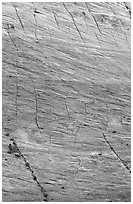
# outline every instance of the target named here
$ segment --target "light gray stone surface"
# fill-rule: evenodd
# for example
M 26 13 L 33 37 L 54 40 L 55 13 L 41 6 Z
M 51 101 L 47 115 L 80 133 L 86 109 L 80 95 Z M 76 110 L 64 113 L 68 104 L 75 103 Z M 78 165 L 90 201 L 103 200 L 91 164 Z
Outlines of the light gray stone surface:
M 130 16 L 130 8 L 129 4 L 100 2 L 94 3 L 83 3 L 78 2 L 74 3 L 6 3 L 4 2 L 2 6 L 3 22 L 3 31 L 2 35 L 3 51 L 2 87 L 3 93 L 3 138 L 3 174 L 2 178 L 3 196 L 3 201 L 10 202 L 31 201 L 66 202 L 75 201 L 96 202 L 107 201 L 122 202 L 131 201 L 131 176 L 130 172 L 131 164 L 130 157 L 131 151 L 130 147 L 131 137 L 131 133 L 130 129 L 131 121 L 130 105 L 131 99 L 131 88 L 130 69 L 131 71 L 130 38 L 131 25 Z M 8 152 L 8 146 L 11 141 L 13 138 L 17 145 L 17 149 L 10 154 Z

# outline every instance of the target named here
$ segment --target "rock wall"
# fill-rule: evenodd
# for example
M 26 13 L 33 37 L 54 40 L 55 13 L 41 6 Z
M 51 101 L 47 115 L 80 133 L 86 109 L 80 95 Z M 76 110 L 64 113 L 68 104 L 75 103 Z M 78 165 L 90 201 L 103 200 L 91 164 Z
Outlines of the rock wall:
M 131 133 L 130 129 L 131 123 L 131 81 L 130 77 L 131 61 L 130 47 L 131 17 L 130 3 L 120 3 L 102 2 L 92 3 L 88 2 L 62 3 L 42 3 L 23 3 L 8 3 L 4 2 L 2 5 L 2 44 L 3 42 L 2 59 L 2 78 L 3 104 L 2 109 L 3 117 L 2 122 L 3 134 L 2 138 L 3 146 L 3 185 L 3 201 L 10 202 L 31 201 L 66 202 L 81 201 L 88 202 L 92 201 L 96 202 L 111 201 L 131 201 L 131 162 L 130 158 L 131 154 Z

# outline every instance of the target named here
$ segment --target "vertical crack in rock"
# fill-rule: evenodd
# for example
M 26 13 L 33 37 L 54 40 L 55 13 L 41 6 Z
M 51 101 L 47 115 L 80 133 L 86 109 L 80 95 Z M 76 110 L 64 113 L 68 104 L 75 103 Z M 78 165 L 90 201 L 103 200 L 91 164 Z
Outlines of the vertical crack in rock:
M 130 49 L 130 48 L 127 36 L 125 32 L 124 24 L 123 23 L 121 19 L 119 17 L 119 20 L 122 26 L 123 30 L 123 32 L 120 25 L 120 28 L 124 35 L 125 36 L 128 47 L 129 51 Z
M 34 6 L 34 2 L 32 2 L 33 6 L 35 7 L 34 10 L 34 14 L 33 14 L 35 22 L 35 33 L 36 43 L 40 42 L 39 41 L 37 35 L 37 30 L 38 24 L 37 23 L 36 14 L 41 14 L 44 18 L 44 13 L 40 11 Z M 52 41 L 52 37 L 49 26 L 47 23 L 46 27 L 47 25 L 48 29 L 51 41 Z
M 16 6 L 12 3 L 13 6 L 16 12 L 16 14 L 19 20 L 21 26 L 24 31 L 24 27 L 21 19 L 18 13 Z
M 9 150 L 10 152 L 8 153 L 14 153 L 14 155 L 18 157 L 19 156 L 23 158 L 24 163 L 26 167 L 30 172 L 34 181 L 35 181 L 37 185 L 42 193 L 43 197 L 43 201 L 48 202 L 48 195 L 46 191 L 42 186 L 38 180 L 37 176 L 36 176 L 34 171 L 24 155 L 20 150 L 15 140 L 16 139 L 12 139 L 13 141 L 13 143 L 14 147 L 13 145 L 11 149 L 11 145 L 9 143 Z
M 127 170 L 131 173 L 131 172 L 130 168 L 126 165 L 124 161 L 118 154 L 110 143 L 106 137 L 105 133 L 106 131 L 103 133 L 103 137 L 106 142 L 109 146 L 112 151 L 113 151 L 116 156 Z
M 91 15 L 93 19 L 94 20 L 97 27 L 100 33 L 101 35 L 102 33 L 100 29 L 99 26 L 95 17 L 92 13 L 91 10 L 90 10 L 88 5 L 86 1 L 85 4 L 88 11 Z
M 69 109 L 67 104 L 68 92 L 65 98 L 65 106 L 68 118 L 68 122 L 67 131 L 69 130 L 70 121 L 71 115 L 70 117 Z
M 39 39 L 38 41 L 37 33 L 37 29 L 38 25 L 37 25 L 36 12 L 36 8 L 34 8 L 34 14 L 33 14 L 35 22 L 35 35 L 36 43 L 38 43 Z M 34 7 L 34 3 L 32 1 L 32 3 Z
M 36 125 L 39 130 L 41 129 L 39 125 L 38 118 L 38 101 L 36 89 L 32 78 L 29 74 L 30 81 L 31 80 L 34 91 L 35 105 L 35 121 Z
M 109 117 L 108 119 L 109 111 L 109 110 L 106 98 L 104 94 L 103 93 L 103 97 L 104 97 L 107 110 L 107 122 L 106 129 L 103 133 L 103 137 L 106 142 L 109 146 L 110 148 L 113 152 L 124 167 L 131 173 L 131 169 L 127 166 L 125 162 L 119 155 L 108 140 L 106 136 L 106 134 L 108 131 Z
M 112 37 L 118 50 L 119 50 L 117 41 L 116 40 L 113 33 L 112 29 L 110 29 Z M 111 11 L 116 15 L 113 10 L 109 3 L 108 4 L 108 5 Z
M 85 42 L 79 30 L 79 29 L 76 24 L 73 16 L 66 6 L 64 2 L 63 5 L 65 9 L 69 14 L 72 19 L 74 25 L 79 35 L 85 46 L 86 46 Z
M 10 39 L 15 48 L 17 49 L 17 47 L 12 38 L 10 32 L 10 24 L 7 23 L 7 32 Z
M 114 15 L 116 15 L 117 16 L 117 18 L 120 22 L 122 26 L 122 28 L 121 28 L 121 26 L 119 26 L 122 33 L 123 33 L 126 39 L 126 41 L 128 45 L 128 40 L 125 32 L 124 32 L 125 29 L 124 29 L 124 26 L 122 20 L 119 18 L 115 11 L 115 13 L 111 6 L 110 6 L 110 4 L 108 3 L 108 6 L 113 14 L 114 13 Z M 112 36 L 118 49 L 118 45 L 114 37 L 113 33 L 112 33 Z M 129 45 L 128 47 L 130 51 Z M 123 28 L 123 30 L 122 29 Z M 111 31 L 112 32 L 112 31 Z
M 98 43 L 101 48 L 101 43 L 96 32 L 95 31 L 94 29 L 94 33 L 98 42 Z M 86 25 L 87 30 L 88 32 L 88 28 L 86 20 L 86 15 L 84 11 L 83 13 L 84 17 L 84 21 Z M 88 11 L 88 7 L 86 5 L 87 9 Z M 96 19 L 95 18 L 95 20 L 96 20 Z
M 57 26 L 60 31 L 59 27 L 59 24 L 57 20 L 57 18 L 52 6 L 51 5 L 52 12 Z
M 75 133 L 75 134 L 74 147 L 76 147 L 77 137 L 78 132 L 79 134 L 80 127 L 78 125 L 77 130 Z

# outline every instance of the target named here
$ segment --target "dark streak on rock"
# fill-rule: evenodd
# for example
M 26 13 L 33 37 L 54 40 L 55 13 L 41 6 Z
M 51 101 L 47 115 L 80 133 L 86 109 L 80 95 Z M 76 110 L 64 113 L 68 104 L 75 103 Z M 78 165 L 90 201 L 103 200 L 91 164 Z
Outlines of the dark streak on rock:
M 19 158 L 21 156 L 22 157 L 26 167 L 28 168 L 32 175 L 34 181 L 36 182 L 42 193 L 44 198 L 44 202 L 45 200 L 47 203 L 48 199 L 48 193 L 47 195 L 46 191 L 42 186 L 38 180 L 36 175 L 35 174 L 35 173 L 32 168 L 31 166 L 24 155 L 20 150 L 17 145 L 16 141 L 13 139 L 14 145 L 15 143 L 16 150 L 12 150 L 12 147 L 10 150 L 11 153 L 15 152 L 16 154 L 16 152 L 19 153 Z

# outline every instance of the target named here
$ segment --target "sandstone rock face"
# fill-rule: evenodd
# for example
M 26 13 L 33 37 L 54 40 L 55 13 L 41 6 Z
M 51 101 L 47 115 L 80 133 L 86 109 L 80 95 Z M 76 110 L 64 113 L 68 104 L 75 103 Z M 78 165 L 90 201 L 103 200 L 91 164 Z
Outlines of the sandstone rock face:
M 3 3 L 2 7 L 3 15 L 3 30 L 2 34 L 3 52 L 2 86 L 3 94 L 3 118 L 2 122 L 3 126 L 3 178 L 3 201 L 10 202 L 31 201 L 66 202 L 80 201 L 89 202 L 110 201 L 114 202 L 121 201 L 131 201 L 131 162 L 130 157 L 131 151 L 130 147 L 131 135 L 130 127 L 131 123 L 130 106 L 131 98 L 130 59 L 130 40 L 131 22 L 130 18 L 131 12 L 129 3 L 113 3 L 109 2 L 86 3 L 82 2 L 68 3 L 34 3 L 16 3 Z

